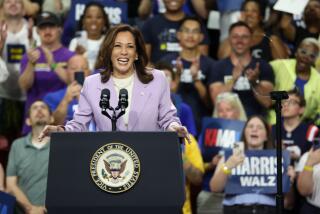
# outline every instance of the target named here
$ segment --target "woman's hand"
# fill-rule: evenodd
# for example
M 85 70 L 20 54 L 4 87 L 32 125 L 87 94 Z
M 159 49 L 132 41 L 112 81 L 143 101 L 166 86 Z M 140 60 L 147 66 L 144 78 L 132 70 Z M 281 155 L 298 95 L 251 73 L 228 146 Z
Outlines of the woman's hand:
M 173 131 L 177 133 L 179 137 L 185 138 L 188 142 L 188 143 L 192 143 L 191 142 L 188 130 L 187 129 L 185 126 L 182 126 L 178 124 L 170 124 L 170 127 L 169 125 L 168 131 Z
M 227 160 L 225 164 L 230 170 L 234 168 L 243 163 L 244 159 L 245 159 L 245 155 L 241 153 L 236 153 L 232 155 L 231 155 L 228 160 Z
M 46 137 L 51 136 L 49 135 L 53 132 L 62 132 L 66 130 L 62 127 L 64 126 L 56 126 L 52 125 L 49 125 L 45 126 L 45 127 L 40 134 L 38 138 L 39 142 L 41 142 L 42 141 L 44 137 Z

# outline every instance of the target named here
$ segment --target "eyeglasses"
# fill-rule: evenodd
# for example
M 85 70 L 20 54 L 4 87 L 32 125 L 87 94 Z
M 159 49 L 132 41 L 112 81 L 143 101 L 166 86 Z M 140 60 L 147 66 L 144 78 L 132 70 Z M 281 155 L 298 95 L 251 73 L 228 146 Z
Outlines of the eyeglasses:
M 195 29 L 181 28 L 181 30 L 179 30 L 183 33 L 196 35 L 194 34 L 200 34 L 201 32 L 201 30 L 199 29 Z
M 299 54 L 310 57 L 312 60 L 316 59 L 317 55 L 315 53 L 307 51 L 307 50 L 303 48 L 299 48 L 297 51 Z
M 283 105 L 290 105 L 288 106 L 300 105 L 300 102 L 296 100 L 290 99 L 292 100 L 284 100 L 280 103 Z

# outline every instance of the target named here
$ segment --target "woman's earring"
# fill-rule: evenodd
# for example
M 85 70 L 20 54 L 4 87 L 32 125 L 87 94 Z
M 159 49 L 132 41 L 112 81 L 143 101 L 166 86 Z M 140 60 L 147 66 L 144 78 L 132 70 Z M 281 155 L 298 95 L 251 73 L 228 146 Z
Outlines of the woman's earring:
M 138 60 L 138 56 L 134 59 L 137 60 Z

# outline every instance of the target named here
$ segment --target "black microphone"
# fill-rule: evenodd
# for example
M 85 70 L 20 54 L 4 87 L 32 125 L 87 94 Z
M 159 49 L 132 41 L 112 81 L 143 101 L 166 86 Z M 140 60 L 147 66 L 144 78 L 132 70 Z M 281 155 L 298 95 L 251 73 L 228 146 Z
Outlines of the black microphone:
M 121 109 L 121 111 L 124 111 L 128 106 L 128 92 L 127 90 L 123 88 L 124 89 L 120 89 L 119 94 L 119 98 L 118 105 L 116 109 L 116 110 Z
M 99 105 L 102 109 L 103 110 L 109 109 L 110 105 L 109 101 L 110 99 L 110 90 L 106 88 L 102 90 L 101 93 Z

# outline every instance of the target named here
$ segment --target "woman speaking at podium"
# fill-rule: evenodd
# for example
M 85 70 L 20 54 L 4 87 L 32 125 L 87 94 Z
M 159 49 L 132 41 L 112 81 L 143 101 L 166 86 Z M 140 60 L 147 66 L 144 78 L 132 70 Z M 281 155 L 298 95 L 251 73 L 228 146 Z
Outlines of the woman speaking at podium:
M 97 131 L 112 131 L 111 114 L 119 109 L 125 114 L 116 121 L 117 131 L 176 131 L 180 137 L 186 137 L 188 140 L 188 132 L 186 128 L 182 126 L 179 119 L 176 114 L 176 110 L 170 99 L 170 91 L 169 86 L 164 74 L 160 71 L 146 67 L 148 60 L 142 35 L 139 30 L 128 25 L 121 24 L 112 28 L 108 31 L 100 49 L 99 55 L 95 67 L 101 71 L 86 78 L 80 96 L 78 108 L 74 114 L 73 120 L 69 121 L 65 126 L 46 126 L 40 135 L 39 140 L 53 132 L 62 131 L 87 131 L 89 123 L 93 120 L 95 122 Z M 120 92 L 125 89 L 127 101 L 125 113 L 118 98 Z M 106 114 L 110 114 L 108 117 L 102 114 L 102 108 L 104 108 Z M 103 100 L 103 106 L 100 105 Z M 106 110 L 107 106 L 110 111 Z

